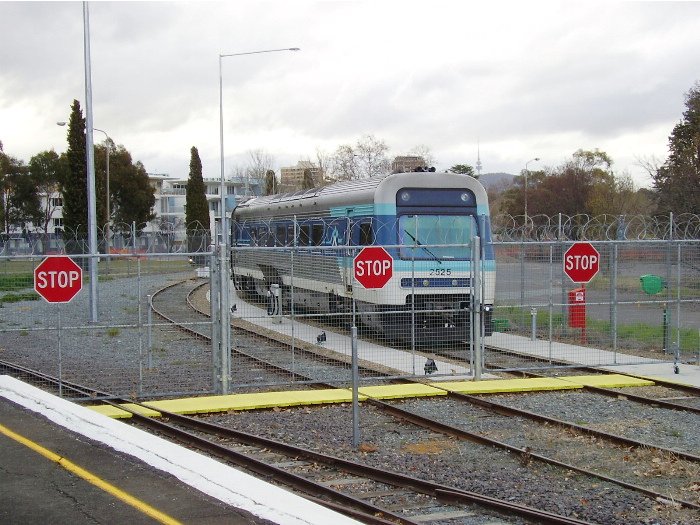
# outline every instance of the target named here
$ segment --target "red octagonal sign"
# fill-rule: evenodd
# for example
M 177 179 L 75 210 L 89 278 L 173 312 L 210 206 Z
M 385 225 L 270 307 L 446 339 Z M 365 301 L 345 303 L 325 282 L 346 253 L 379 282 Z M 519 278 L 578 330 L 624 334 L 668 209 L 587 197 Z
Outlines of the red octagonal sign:
M 70 257 L 64 256 L 49 256 L 38 265 L 34 271 L 34 290 L 45 299 L 48 303 L 66 303 L 71 301 L 82 288 L 82 270 Z
M 578 242 L 573 245 L 565 252 L 563 260 L 563 266 L 565 274 L 575 283 L 588 283 L 598 273 L 600 265 L 600 254 L 589 242 Z
M 354 259 L 353 266 L 355 279 L 367 289 L 376 289 L 384 287 L 391 278 L 393 274 L 393 260 L 390 254 L 381 246 L 364 247 Z

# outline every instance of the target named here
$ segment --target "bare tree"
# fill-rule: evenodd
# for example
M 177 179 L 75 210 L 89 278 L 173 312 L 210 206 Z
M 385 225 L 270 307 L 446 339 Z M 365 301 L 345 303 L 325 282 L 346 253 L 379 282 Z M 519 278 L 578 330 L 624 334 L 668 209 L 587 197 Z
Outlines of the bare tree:
M 436 165 L 437 161 L 430 149 L 427 145 L 420 144 L 416 146 L 409 151 L 407 155 L 422 157 L 426 164 L 426 167 L 433 167 Z
M 321 172 L 321 176 L 322 180 L 320 181 L 321 185 L 325 184 L 327 180 L 331 177 L 332 173 L 333 160 L 331 155 L 317 147 L 316 152 L 316 164 Z
M 355 155 L 353 147 L 350 145 L 341 145 L 336 150 L 332 157 L 332 170 L 333 178 L 340 181 L 349 180 L 353 180 L 359 178 L 357 165 L 355 159 Z
M 391 163 L 387 155 L 388 147 L 385 142 L 370 135 L 364 135 L 353 145 L 340 145 L 333 155 L 333 176 L 339 180 L 351 180 L 370 177 L 390 171 Z
M 262 149 L 248 151 L 249 161 L 247 168 L 247 176 L 250 183 L 255 185 L 259 188 L 264 188 L 265 176 L 269 170 L 273 170 L 275 162 L 273 157 Z

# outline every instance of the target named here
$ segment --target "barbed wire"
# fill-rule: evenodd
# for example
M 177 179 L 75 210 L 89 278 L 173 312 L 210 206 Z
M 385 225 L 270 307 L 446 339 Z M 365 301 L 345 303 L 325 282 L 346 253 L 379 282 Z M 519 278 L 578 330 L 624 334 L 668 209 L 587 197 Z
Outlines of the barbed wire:
M 700 240 L 700 214 L 687 214 L 664 216 L 626 215 L 555 215 L 513 216 L 501 213 L 491 219 L 493 242 L 605 241 L 666 240 Z M 185 225 L 155 221 L 138 225 L 118 224 L 97 228 L 99 253 L 106 253 L 108 246 L 110 253 L 189 253 L 210 251 L 212 239 L 209 229 L 200 223 Z M 75 231 L 66 229 L 56 234 L 28 232 L 0 235 L 0 256 L 17 255 L 39 255 L 73 253 L 89 253 L 86 229 L 79 227 Z M 331 236 L 334 228 L 342 232 L 346 231 L 345 218 L 307 219 L 298 220 L 298 235 L 304 236 L 304 226 L 313 222 L 323 225 L 323 236 Z M 285 239 L 278 239 L 280 230 L 269 221 L 263 221 L 268 226 L 266 231 L 258 230 L 257 245 L 288 246 L 292 244 L 285 229 Z M 446 225 L 445 230 L 450 232 L 421 239 L 420 243 L 451 244 L 456 236 L 463 239 L 463 233 L 456 233 L 454 224 Z M 375 235 L 379 237 L 383 229 L 397 230 L 397 220 L 385 221 L 370 220 Z M 347 242 L 344 237 L 334 242 L 341 245 Z M 316 244 L 307 239 L 307 244 Z M 313 235 L 310 228 L 308 235 Z
M 677 215 L 671 214 L 667 216 L 625 215 L 603 215 L 593 216 L 582 214 L 570 216 L 561 214 L 553 216 L 541 215 L 530 216 L 501 214 L 492 218 L 492 232 L 494 240 L 501 241 L 533 242 L 540 241 L 568 240 L 575 241 L 583 240 L 590 241 L 637 240 L 693 240 L 700 239 L 700 215 L 685 213 Z

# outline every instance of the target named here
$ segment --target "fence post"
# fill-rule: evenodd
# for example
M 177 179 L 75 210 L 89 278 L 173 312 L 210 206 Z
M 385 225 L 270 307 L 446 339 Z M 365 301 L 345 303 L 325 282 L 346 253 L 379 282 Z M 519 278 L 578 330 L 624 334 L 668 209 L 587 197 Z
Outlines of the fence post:
M 680 363 L 681 345 L 680 323 L 681 315 L 681 250 L 681 243 L 677 241 L 677 278 L 676 282 L 677 290 L 676 297 L 677 295 L 676 308 L 676 342 L 674 346 L 675 352 L 675 360 Z M 678 366 L 674 367 L 674 373 L 679 373 Z
M 231 348 L 229 334 L 230 336 L 230 308 L 229 285 L 227 256 L 226 243 L 222 241 L 219 246 L 219 254 L 220 258 L 219 271 L 219 277 L 220 291 L 219 298 L 220 320 L 220 335 L 222 384 L 222 394 L 229 394 L 229 383 L 231 367 L 230 362 L 230 354 Z
M 521 319 L 521 324 L 523 320 L 525 315 L 524 311 L 525 303 L 525 245 L 521 240 L 520 249 L 520 297 Z
M 554 246 L 550 242 L 549 249 L 549 265 L 550 269 L 549 280 L 548 311 L 549 316 L 548 337 L 548 351 L 550 362 L 552 358 L 553 340 L 553 289 L 554 285 L 553 278 L 553 258 Z
M 148 362 L 147 367 L 149 370 L 153 368 L 152 357 L 152 301 L 152 297 L 149 293 L 147 296 L 147 338 L 148 358 Z
M 669 212 L 669 220 L 668 241 L 666 244 L 666 301 L 664 304 L 664 320 L 663 345 L 664 352 L 665 354 L 670 352 L 669 338 L 669 332 L 668 327 L 672 324 L 668 314 L 668 304 L 671 303 L 671 285 L 670 287 L 672 273 L 671 254 L 674 234 L 673 219 L 673 212 Z
M 211 336 L 212 374 L 212 378 L 213 392 L 222 394 L 222 381 L 221 354 L 219 337 L 220 333 L 219 290 L 219 286 L 218 279 L 219 273 L 217 269 L 218 263 L 216 256 L 215 248 L 212 244 L 209 264 L 210 268 L 210 292 Z
M 612 333 L 613 345 L 613 357 L 614 363 L 617 363 L 617 342 L 618 335 L 617 331 L 618 315 L 618 300 L 617 285 L 618 263 L 618 243 L 615 241 L 612 248 L 612 256 L 610 262 L 610 324 Z
M 142 298 L 141 263 L 140 258 L 136 257 L 137 271 L 137 315 L 138 337 L 139 367 L 139 396 L 143 395 L 143 333 L 142 310 Z
M 562 260 L 562 264 L 560 264 L 561 280 L 561 326 L 562 334 L 566 333 L 567 329 L 567 295 L 565 285 L 565 276 L 563 268 L 564 240 L 562 222 L 562 215 L 560 211 L 558 215 L 558 228 L 559 250 L 559 256 Z
M 357 328 L 354 323 L 351 330 L 351 349 L 352 355 L 351 359 L 352 363 L 352 403 L 353 437 L 352 442 L 354 448 L 358 448 L 360 443 L 359 420 L 359 395 L 358 391 L 359 387 L 359 372 L 358 367 Z
M 481 380 L 483 364 L 482 339 L 481 312 L 482 307 L 481 288 L 481 276 L 480 272 L 481 264 L 481 258 L 480 237 L 476 236 L 473 238 L 472 253 L 472 261 L 474 280 L 473 278 L 472 309 L 473 346 L 474 350 L 474 380 Z

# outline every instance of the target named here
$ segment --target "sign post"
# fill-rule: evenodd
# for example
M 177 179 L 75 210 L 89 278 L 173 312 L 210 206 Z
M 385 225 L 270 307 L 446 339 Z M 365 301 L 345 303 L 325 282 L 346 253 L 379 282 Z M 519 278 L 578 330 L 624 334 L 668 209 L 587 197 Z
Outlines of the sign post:
M 593 245 L 587 242 L 579 242 L 574 244 L 563 254 L 563 271 L 573 283 L 581 284 L 581 287 L 569 292 L 569 326 L 581 328 L 581 342 L 585 344 L 586 340 L 586 295 L 585 284 L 591 281 L 600 270 L 600 255 Z
M 49 303 L 57 304 L 57 330 L 59 397 L 63 396 L 62 381 L 61 314 L 60 304 L 69 302 L 82 290 L 82 269 L 69 256 L 48 256 L 34 269 L 34 290 Z
M 353 261 L 354 278 L 366 289 L 379 289 L 383 288 L 393 275 L 393 259 L 389 253 L 382 246 L 370 246 L 362 249 Z

